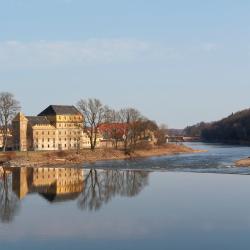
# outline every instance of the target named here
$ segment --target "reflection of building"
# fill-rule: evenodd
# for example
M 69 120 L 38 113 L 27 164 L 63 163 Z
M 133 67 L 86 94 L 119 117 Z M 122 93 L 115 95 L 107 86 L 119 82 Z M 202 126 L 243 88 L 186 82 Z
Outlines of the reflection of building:
M 20 199 L 24 198 L 27 194 L 32 193 L 38 193 L 48 200 L 52 202 L 69 200 L 77 198 L 82 191 L 84 187 L 84 170 L 75 168 L 11 168 L 12 174 L 12 180 L 13 190 Z
M 4 171 L 2 167 L 0 167 L 0 178 L 4 177 L 3 176 Z

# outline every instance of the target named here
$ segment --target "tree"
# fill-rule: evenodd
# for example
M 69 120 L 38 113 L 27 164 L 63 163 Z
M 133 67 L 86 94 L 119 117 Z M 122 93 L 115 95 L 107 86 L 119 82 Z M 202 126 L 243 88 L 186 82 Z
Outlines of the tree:
M 168 130 L 167 125 L 163 124 L 162 124 L 156 132 L 157 145 L 160 146 L 166 144 L 166 137 Z
M 135 170 L 123 170 L 125 171 L 111 169 L 101 170 L 94 169 L 90 169 L 85 178 L 84 183 L 84 188 L 81 194 L 78 198 L 78 205 L 80 209 L 85 210 L 96 211 L 100 209 L 103 205 L 108 203 L 112 198 L 116 196 L 129 197 L 133 197 L 139 194 L 144 188 L 148 183 L 149 172 L 145 171 Z
M 9 173 L 4 169 L 2 169 L 2 173 L 0 173 L 0 221 L 4 223 L 10 223 L 14 218 L 16 214 L 19 210 L 20 205 L 17 197 L 12 190 L 12 185 L 11 174 Z
M 123 137 L 126 126 L 126 124 L 122 122 L 121 116 L 120 112 L 112 109 L 108 109 L 106 113 L 104 122 L 99 128 L 100 131 L 104 137 L 104 139 L 111 140 L 114 148 L 118 149 L 118 143 L 119 141 L 123 141 Z
M 8 92 L 1 92 L 0 95 L 0 123 L 1 131 L 3 135 L 3 151 L 5 151 L 7 146 L 8 138 L 8 127 L 14 117 L 20 109 L 20 107 L 19 103 L 14 97 L 14 95 Z
M 103 105 L 100 100 L 96 99 L 91 99 L 85 100 L 81 99 L 77 104 L 77 106 L 84 116 L 85 120 L 85 129 L 88 136 L 90 140 L 91 148 L 93 151 L 96 147 L 97 140 L 98 134 L 98 128 L 106 118 L 107 112 L 109 110 L 108 107 Z
M 120 110 L 120 113 L 121 121 L 126 124 L 124 132 L 124 144 L 125 152 L 126 154 L 130 154 L 130 153 L 135 147 L 140 135 L 140 123 L 143 119 L 142 115 L 141 114 L 138 110 L 131 108 L 128 108 Z

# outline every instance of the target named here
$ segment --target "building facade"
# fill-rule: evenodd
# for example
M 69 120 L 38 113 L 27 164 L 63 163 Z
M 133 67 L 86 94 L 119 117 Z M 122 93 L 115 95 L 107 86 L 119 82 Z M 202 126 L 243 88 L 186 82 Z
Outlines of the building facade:
M 63 150 L 81 149 L 90 147 L 90 141 L 88 135 L 84 131 L 84 116 L 73 106 L 50 105 L 37 116 L 26 116 L 21 113 L 17 114 L 12 123 L 13 135 L 13 150 L 27 151 L 29 150 L 40 151 Z M 98 144 L 100 144 L 98 139 Z

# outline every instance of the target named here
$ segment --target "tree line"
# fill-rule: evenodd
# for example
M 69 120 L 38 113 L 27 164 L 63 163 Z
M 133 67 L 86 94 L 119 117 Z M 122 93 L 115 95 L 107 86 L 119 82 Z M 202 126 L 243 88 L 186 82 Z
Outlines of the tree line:
M 141 142 L 145 139 L 149 139 L 149 133 L 152 133 L 156 139 L 156 144 L 160 145 L 165 143 L 166 127 L 165 125 L 159 127 L 156 122 L 149 119 L 142 115 L 141 112 L 134 108 L 124 108 L 119 110 L 115 110 L 105 105 L 99 100 L 94 98 L 90 99 L 82 99 L 78 101 L 76 105 L 78 109 L 84 116 L 84 132 L 88 135 L 90 142 L 90 146 L 92 150 L 96 149 L 98 137 L 100 136 L 100 130 L 105 134 L 106 138 L 114 141 L 114 147 L 118 148 L 118 142 L 123 142 L 125 153 L 129 153 L 134 150 L 139 146 L 139 142 Z M 0 92 L 0 132 L 3 138 L 3 151 L 5 151 L 8 143 L 9 133 L 11 127 L 11 123 L 15 116 L 21 110 L 20 102 L 16 100 L 13 94 L 8 92 Z
M 238 143 L 250 143 L 250 109 L 246 109 L 235 113 L 233 113 L 227 117 L 221 120 L 215 122 L 207 123 L 202 122 L 193 126 L 188 127 L 184 130 L 186 135 L 193 136 L 200 136 L 202 140 L 207 141 L 221 142 Z

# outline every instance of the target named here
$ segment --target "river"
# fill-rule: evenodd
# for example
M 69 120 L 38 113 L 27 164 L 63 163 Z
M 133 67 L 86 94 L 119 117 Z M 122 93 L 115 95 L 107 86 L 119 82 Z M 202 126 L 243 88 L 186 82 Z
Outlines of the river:
M 100 162 L 84 166 L 80 168 L 19 168 L 5 169 L 0 172 L 0 250 L 33 249 L 58 249 L 63 250 L 74 249 L 110 249 L 114 250 L 143 249 L 190 249 L 194 250 L 227 249 L 249 249 L 250 241 L 250 168 L 239 168 L 234 166 L 234 161 L 250 156 L 250 147 L 230 146 L 215 144 L 192 143 L 188 145 L 194 148 L 208 150 L 204 153 L 158 157 L 128 161 L 122 161 Z

